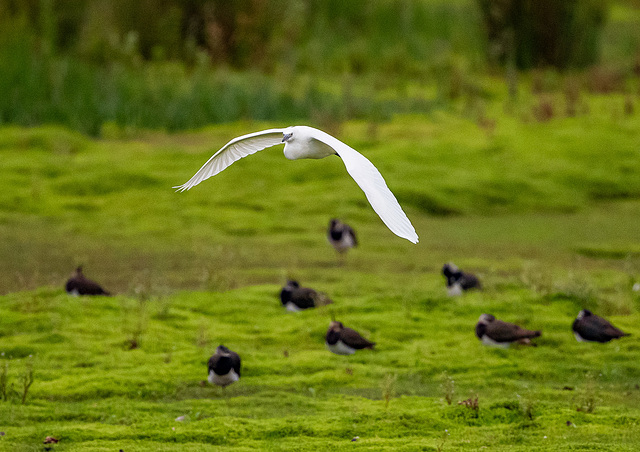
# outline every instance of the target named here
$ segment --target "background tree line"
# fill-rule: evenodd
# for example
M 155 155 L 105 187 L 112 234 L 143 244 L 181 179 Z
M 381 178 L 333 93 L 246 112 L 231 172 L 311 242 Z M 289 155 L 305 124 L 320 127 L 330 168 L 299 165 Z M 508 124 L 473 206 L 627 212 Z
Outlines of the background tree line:
M 213 64 L 228 64 L 238 68 L 256 67 L 269 70 L 283 59 L 295 57 L 303 68 L 314 63 L 299 54 L 313 49 L 324 55 L 326 47 L 341 55 L 351 70 L 362 71 L 374 66 L 375 48 L 380 54 L 406 47 L 403 52 L 414 58 L 428 58 L 428 47 L 436 37 L 455 47 L 461 33 L 481 42 L 480 50 L 495 62 L 504 62 L 511 55 L 521 69 L 545 64 L 560 67 L 582 67 L 595 62 L 598 54 L 598 42 L 609 8 L 608 0 L 488 0 L 443 2 L 435 1 L 384 0 L 380 1 L 300 0 L 293 2 L 282 0 L 111 0 L 6 0 L 0 8 L 4 21 L 22 21 L 26 31 L 36 34 L 55 52 L 70 52 L 98 62 L 106 62 L 116 57 L 128 44 L 143 59 L 175 59 L 193 62 L 197 49 L 205 52 Z M 353 42 L 368 42 L 363 55 L 350 48 Z M 344 55 L 336 47 L 346 47 Z M 463 43 L 470 46 L 471 38 Z
M 356 117 L 379 119 L 395 113 L 432 110 L 446 104 L 452 97 L 490 95 L 477 76 L 504 66 L 521 69 L 552 67 L 565 71 L 597 64 L 603 53 L 603 35 L 612 2 L 596 0 L 382 0 L 373 2 L 361 0 L 236 0 L 5 0 L 0 3 L 0 122 L 26 124 L 59 122 L 95 135 L 106 124 L 179 129 L 242 118 L 276 120 L 309 118 L 320 121 L 328 116 L 339 120 Z M 605 50 L 628 58 L 638 52 L 639 33 L 632 27 L 605 41 L 614 44 Z M 636 6 L 632 0 L 618 0 Z

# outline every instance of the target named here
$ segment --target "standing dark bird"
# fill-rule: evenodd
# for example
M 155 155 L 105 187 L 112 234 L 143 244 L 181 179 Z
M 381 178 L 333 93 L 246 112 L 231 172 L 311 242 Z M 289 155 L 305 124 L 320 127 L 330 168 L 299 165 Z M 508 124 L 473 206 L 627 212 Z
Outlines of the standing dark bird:
M 111 294 L 103 289 L 99 284 L 85 277 L 82 270 L 82 266 L 78 266 L 74 273 L 72 275 L 67 281 L 65 286 L 66 292 L 74 296 L 83 295 L 104 295 L 109 296 Z
M 327 235 L 329 243 L 333 246 L 336 251 L 341 254 L 345 253 L 349 249 L 357 246 L 357 240 L 355 232 L 350 226 L 337 219 L 331 219 L 328 226 Z
M 322 293 L 310 288 L 301 287 L 297 281 L 293 280 L 289 280 L 285 286 L 281 289 L 280 297 L 282 305 L 290 312 L 296 312 L 322 305 L 331 304 L 332 300 Z
M 216 353 L 208 360 L 208 379 L 209 383 L 224 387 L 239 380 L 240 376 L 240 371 L 241 361 L 239 355 L 221 344 L 216 348 Z
M 482 314 L 479 319 L 475 329 L 476 336 L 481 340 L 484 345 L 502 348 L 507 348 L 514 342 L 526 344 L 530 344 L 530 339 L 541 336 L 541 331 L 533 331 L 522 328 L 517 325 L 499 320 L 490 314 Z
M 356 350 L 368 348 L 369 349 L 373 349 L 375 343 L 365 339 L 356 331 L 348 327 L 344 327 L 342 323 L 338 321 L 332 321 L 326 335 L 326 345 L 329 350 L 335 354 L 346 355 L 354 354 Z
M 582 309 L 572 324 L 572 329 L 576 338 L 580 342 L 596 342 L 605 343 L 615 339 L 630 335 L 613 326 L 610 322 L 586 309 Z
M 446 279 L 447 291 L 448 295 L 453 296 L 461 295 L 463 291 L 474 289 L 480 289 L 481 285 L 478 279 L 475 275 L 461 271 L 454 263 L 446 263 L 441 270 Z

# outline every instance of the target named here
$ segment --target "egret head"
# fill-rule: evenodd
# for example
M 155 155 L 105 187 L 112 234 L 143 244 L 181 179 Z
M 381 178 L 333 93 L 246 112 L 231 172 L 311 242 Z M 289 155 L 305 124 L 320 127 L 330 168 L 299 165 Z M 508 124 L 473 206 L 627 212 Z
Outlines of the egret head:
M 283 132 L 283 137 L 282 142 L 288 142 L 293 136 L 293 127 L 287 127 Z

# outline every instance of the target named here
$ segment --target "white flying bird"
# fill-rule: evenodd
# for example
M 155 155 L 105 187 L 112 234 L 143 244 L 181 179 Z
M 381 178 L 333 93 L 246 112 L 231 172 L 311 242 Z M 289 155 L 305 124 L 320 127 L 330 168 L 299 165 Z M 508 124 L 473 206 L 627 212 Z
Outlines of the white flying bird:
M 230 141 L 213 155 L 192 178 L 182 185 L 175 187 L 179 191 L 188 190 L 203 181 L 219 173 L 239 159 L 271 146 L 284 143 L 284 154 L 286 158 L 292 160 L 306 158 L 319 159 L 336 154 L 342 159 L 348 172 L 364 192 L 369 202 L 384 223 L 393 233 L 414 243 L 419 241 L 414 228 L 391 191 L 387 186 L 381 174 L 371 162 L 357 151 L 334 137 L 320 130 L 306 126 L 293 126 L 282 129 L 270 129 L 241 136 Z

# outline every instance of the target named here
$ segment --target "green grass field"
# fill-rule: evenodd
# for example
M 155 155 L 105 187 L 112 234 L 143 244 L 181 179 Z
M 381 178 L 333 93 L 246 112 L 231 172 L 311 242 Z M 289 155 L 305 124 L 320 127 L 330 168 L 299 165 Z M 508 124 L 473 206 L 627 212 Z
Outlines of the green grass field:
M 442 450 L 638 450 L 640 443 L 639 293 L 631 289 L 640 279 L 640 131 L 637 116 L 620 114 L 622 100 L 590 98 L 591 114 L 539 123 L 501 116 L 489 131 L 455 115 L 405 116 L 377 125 L 346 122 L 336 134 L 371 159 L 397 195 L 421 238 L 417 246 L 394 236 L 377 217 L 337 157 L 316 161 L 286 161 L 280 147 L 251 156 L 188 192 L 177 194 L 170 188 L 186 181 L 218 147 L 240 134 L 282 124 L 234 123 L 181 134 L 141 132 L 121 138 L 95 140 L 55 127 L 0 129 L 0 347 L 0 450 L 42 450 L 46 435 L 61 440 L 52 450 Z M 497 350 L 483 347 L 473 334 L 477 317 L 484 312 L 544 332 L 536 346 Z M 571 322 L 583 307 L 605 316 L 632 336 L 605 345 L 577 343 L 570 330 Z M 327 293 L 335 304 L 294 315 L 281 309 L 277 295 L 287 276 Z M 332 354 L 324 348 L 324 334 L 333 315 L 377 343 L 376 349 L 347 357 Z M 206 384 L 206 361 L 220 342 L 242 355 L 242 380 L 224 390 Z M 447 298 L 440 268 L 448 260 L 481 276 L 485 289 L 459 298 Z M 324 234 L 331 217 L 343 218 L 359 232 L 360 245 L 340 265 Z M 87 274 L 118 295 L 111 298 L 72 298 L 63 291 L 64 280 L 79 263 Z M 21 404 L 29 369 L 33 368 L 33 382 Z M 457 403 L 478 397 L 478 410 Z

